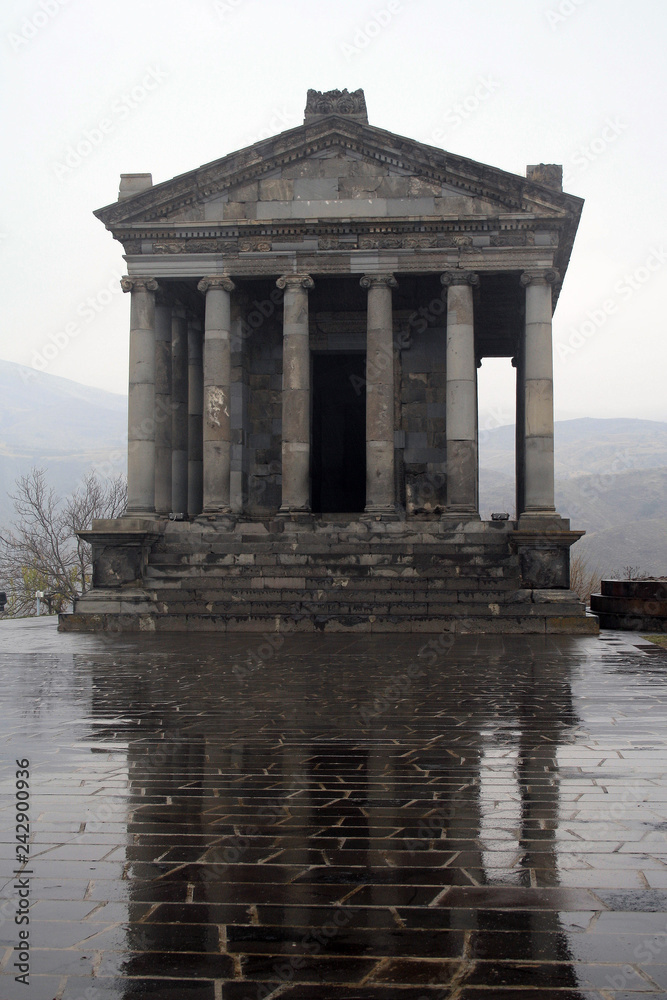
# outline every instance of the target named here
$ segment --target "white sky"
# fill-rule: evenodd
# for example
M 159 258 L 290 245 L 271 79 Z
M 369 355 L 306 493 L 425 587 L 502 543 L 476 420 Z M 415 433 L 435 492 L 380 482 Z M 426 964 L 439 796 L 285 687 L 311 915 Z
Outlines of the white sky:
M 0 357 L 108 390 L 126 393 L 129 299 L 120 292 L 117 279 L 124 271 L 121 247 L 90 213 L 116 200 L 120 172 L 151 172 L 156 183 L 302 122 L 307 89 L 365 88 L 370 123 L 522 175 L 527 163 L 563 162 L 568 191 L 587 200 L 554 324 L 557 417 L 620 416 L 667 420 L 665 319 L 662 300 L 667 290 L 666 182 L 667 4 L 662 0 L 430 0 L 42 0 L 12 0 L 0 13 L 4 209 L 0 217 L 4 326 L 0 335 Z M 513 421 L 510 362 L 485 362 L 480 374 L 483 409 L 496 408 L 498 424 Z M 82 143 L 85 155 L 67 160 L 68 149 Z

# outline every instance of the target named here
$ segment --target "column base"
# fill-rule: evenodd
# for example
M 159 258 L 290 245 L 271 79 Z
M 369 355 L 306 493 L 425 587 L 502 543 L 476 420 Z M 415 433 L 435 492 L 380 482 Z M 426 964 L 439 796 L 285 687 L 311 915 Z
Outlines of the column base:
M 213 511 L 205 511 L 200 514 L 194 519 L 196 523 L 203 523 L 217 527 L 224 528 L 231 530 L 234 528 L 237 522 L 237 517 L 232 513 L 230 508 Z
M 474 508 L 462 506 L 452 506 L 444 509 L 440 516 L 440 520 L 446 522 L 459 521 L 481 521 L 481 516 L 478 510 Z
M 400 514 L 395 505 L 371 504 L 367 504 L 359 520 L 366 521 L 398 521 L 402 519 Z
M 517 519 L 517 525 L 519 529 L 538 531 L 550 528 L 557 530 L 569 530 L 569 520 L 563 518 L 553 509 L 536 509 L 522 512 Z
M 157 516 L 161 516 L 155 510 L 155 508 L 143 507 L 132 507 L 128 506 L 121 516 L 123 518 L 148 518 L 153 519 Z
M 289 520 L 300 523 L 310 523 L 313 519 L 313 515 L 310 507 L 293 507 L 281 506 L 275 516 L 280 519 Z

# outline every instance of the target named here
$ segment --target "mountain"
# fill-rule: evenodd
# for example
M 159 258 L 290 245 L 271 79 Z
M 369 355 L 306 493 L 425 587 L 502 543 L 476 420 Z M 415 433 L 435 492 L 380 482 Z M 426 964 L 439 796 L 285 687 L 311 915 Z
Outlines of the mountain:
M 625 566 L 637 567 L 643 572 L 662 575 L 667 571 L 667 423 L 623 418 L 607 419 L 585 418 L 558 422 L 555 427 L 556 506 L 560 514 L 570 518 L 573 529 L 586 529 L 586 534 L 571 551 L 583 557 L 591 570 L 598 568 L 603 575 L 621 574 Z M 506 425 L 484 433 L 480 440 L 480 509 L 486 518 L 492 510 L 514 512 L 514 426 Z
M 82 475 L 95 466 L 103 473 L 114 475 L 126 469 L 127 398 L 5 361 L 0 362 L 0 525 L 7 525 L 13 518 L 13 508 L 8 496 L 17 478 L 36 466 L 45 468 L 49 481 L 57 491 L 67 494 L 75 489 Z
M 556 422 L 555 430 L 557 510 L 572 521 L 572 528 L 585 529 L 587 534 L 572 551 L 583 556 L 591 569 L 598 567 L 603 575 L 611 575 L 629 565 L 659 575 L 667 573 L 667 423 L 646 420 L 586 418 Z M 112 474 L 126 470 L 127 397 L 109 393 L 4 361 L 0 363 L 0 526 L 9 524 L 13 509 L 7 495 L 19 475 L 27 473 L 34 465 L 46 468 L 50 483 L 61 493 L 71 493 L 84 473 L 94 467 Z M 480 509 L 486 518 L 493 510 L 514 513 L 514 425 L 506 425 L 480 433 Z

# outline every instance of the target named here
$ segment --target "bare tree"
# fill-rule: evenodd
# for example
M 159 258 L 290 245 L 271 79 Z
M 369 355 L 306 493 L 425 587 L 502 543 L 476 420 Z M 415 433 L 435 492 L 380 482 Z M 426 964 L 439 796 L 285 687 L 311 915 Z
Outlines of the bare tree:
M 76 532 L 89 528 L 93 519 L 114 518 L 121 514 L 126 504 L 126 486 L 123 476 L 101 481 L 92 471 L 86 475 L 75 492 L 70 497 L 62 497 L 48 484 L 45 470 L 36 468 L 16 481 L 14 493 L 10 495 L 15 511 L 15 522 L 11 530 L 0 538 L 0 575 L 7 583 L 8 603 L 4 613 L 5 617 L 18 617 L 34 613 L 36 590 L 45 591 L 51 610 L 62 611 L 88 588 L 91 576 L 91 560 L 90 547 L 76 536 Z
M 591 570 L 583 558 L 578 554 L 571 557 L 570 570 L 570 589 L 574 591 L 582 602 L 588 605 L 590 601 L 591 594 L 599 591 L 601 575 L 599 568 Z

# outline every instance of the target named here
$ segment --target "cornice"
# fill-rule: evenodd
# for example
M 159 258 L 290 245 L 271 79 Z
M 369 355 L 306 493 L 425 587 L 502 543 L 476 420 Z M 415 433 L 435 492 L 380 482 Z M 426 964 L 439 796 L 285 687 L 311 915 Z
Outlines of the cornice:
M 255 181 L 283 166 L 331 148 L 347 149 L 365 158 L 406 171 L 412 175 L 446 184 L 466 194 L 481 197 L 506 206 L 509 211 L 525 211 L 526 202 L 531 201 L 554 214 L 578 219 L 583 203 L 581 199 L 550 189 L 519 176 L 374 127 L 334 115 L 287 131 L 157 185 L 135 196 L 98 210 L 94 213 L 112 231 L 134 221 L 147 223 L 184 209 L 234 185 Z

